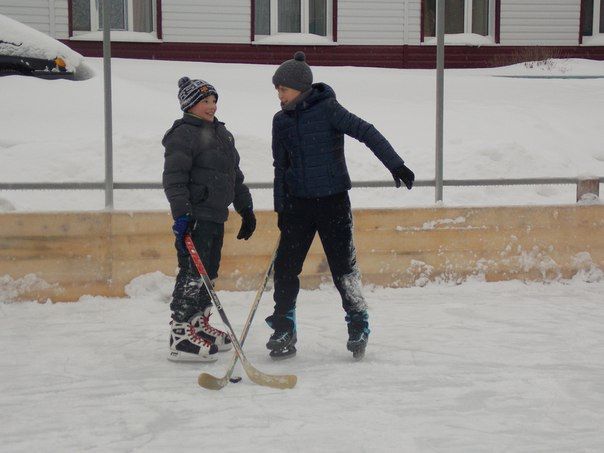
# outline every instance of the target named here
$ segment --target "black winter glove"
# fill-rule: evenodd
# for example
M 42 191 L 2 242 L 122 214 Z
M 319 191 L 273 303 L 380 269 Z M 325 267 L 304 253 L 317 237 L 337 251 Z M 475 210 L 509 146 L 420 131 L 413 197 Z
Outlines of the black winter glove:
M 189 215 L 182 215 L 176 219 L 173 225 L 172 229 L 174 234 L 176 238 L 176 244 L 180 252 L 184 254 L 188 254 L 186 246 L 184 242 L 184 238 L 185 234 L 193 229 L 194 223 Z
M 256 226 L 256 219 L 254 214 L 252 208 L 248 208 L 239 213 L 242 217 L 242 223 L 238 234 L 236 239 L 241 239 L 248 240 L 252 235 L 255 230 Z
M 397 188 L 401 187 L 401 180 L 407 188 L 407 189 L 411 190 L 415 179 L 415 175 L 409 168 L 403 165 L 395 169 L 391 172 Z

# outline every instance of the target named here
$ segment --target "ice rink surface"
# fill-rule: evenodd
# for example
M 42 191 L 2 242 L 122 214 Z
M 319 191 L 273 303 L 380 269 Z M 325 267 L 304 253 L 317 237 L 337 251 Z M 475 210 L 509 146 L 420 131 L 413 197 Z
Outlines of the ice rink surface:
M 128 287 L 129 298 L 115 299 L 84 297 L 79 303 L 0 303 L 1 436 L 3 452 L 66 451 L 129 452 L 171 451 L 324 452 L 474 452 L 603 451 L 604 439 L 604 282 L 588 283 L 577 280 L 545 284 L 467 282 L 461 285 L 431 284 L 422 288 L 396 289 L 366 288 L 372 331 L 365 361 L 354 362 L 345 346 L 347 332 L 337 292 L 330 285 L 316 291 L 302 291 L 298 303 L 298 355 L 289 361 L 273 362 L 263 346 L 271 332 L 262 319 L 272 312 L 271 292 L 264 295 L 244 349 L 252 363 L 265 373 L 296 373 L 299 382 L 293 390 L 277 390 L 257 386 L 246 378 L 217 392 L 198 387 L 197 376 L 203 371 L 222 377 L 232 352 L 225 352 L 215 364 L 185 364 L 168 362 L 169 297 L 173 279 L 155 272 L 135 279 Z M 250 292 L 218 292 L 235 330 L 239 333 L 254 295 Z

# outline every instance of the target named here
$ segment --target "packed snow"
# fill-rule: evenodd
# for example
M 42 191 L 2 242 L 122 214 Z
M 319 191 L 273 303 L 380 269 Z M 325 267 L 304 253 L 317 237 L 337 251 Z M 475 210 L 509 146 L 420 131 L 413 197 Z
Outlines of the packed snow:
M 271 332 L 262 320 L 272 312 L 271 291 L 264 295 L 244 349 L 251 361 L 264 372 L 297 374 L 299 384 L 286 392 L 257 386 L 246 378 L 216 393 L 197 386 L 200 371 L 222 376 L 231 353 L 223 353 L 216 364 L 177 364 L 167 361 L 169 304 L 174 278 L 157 272 L 137 277 L 126 289 L 128 297 L 119 299 L 85 296 L 77 303 L 9 303 L 21 286 L 43 284 L 33 275 L 17 280 L 0 275 L 0 340 L 2 344 L 0 394 L 2 451 L 110 451 L 114 452 L 203 450 L 276 452 L 365 451 L 455 452 L 512 451 L 601 451 L 604 447 L 604 336 L 603 273 L 592 266 L 588 274 L 546 284 L 465 282 L 462 286 L 443 283 L 404 289 L 364 288 L 369 307 L 371 334 L 366 359 L 355 363 L 345 348 L 346 328 L 339 298 L 332 285 L 300 293 L 298 305 L 299 355 L 287 361 L 271 362 L 264 345 Z M 603 176 L 604 150 L 601 138 L 601 102 L 604 92 L 604 63 L 581 60 L 552 60 L 547 63 L 494 69 L 445 71 L 445 179 Z M 276 66 L 153 61 L 112 60 L 115 181 L 160 181 L 163 162 L 161 136 L 179 114 L 176 82 L 182 75 L 209 80 L 220 93 L 218 116 L 235 135 L 247 181 L 268 182 L 272 179 L 270 140 L 271 119 L 279 104 L 270 81 Z M 86 81 L 51 81 L 15 76 L 0 78 L 1 182 L 44 182 L 103 181 L 104 171 L 102 59 L 84 59 L 97 75 Z M 315 80 L 331 84 L 343 106 L 377 126 L 422 181 L 434 178 L 434 71 L 313 67 Z M 445 188 L 444 205 L 552 204 L 575 203 L 575 186 Z M 1 191 L 0 211 L 99 210 L 105 206 L 101 191 Z M 351 190 L 353 207 L 402 207 L 434 205 L 434 189 L 418 187 L 409 192 L 392 188 Z M 389 180 L 389 174 L 365 146 L 347 138 L 347 158 L 353 180 Z M 162 191 L 115 191 L 116 209 L 169 209 Z M 254 293 L 218 291 L 236 332 L 240 332 Z M 256 208 L 271 209 L 271 190 L 254 190 Z M 574 78 L 548 80 L 496 77 L 509 76 L 561 75 Z M 423 228 L 463 221 L 459 219 L 435 219 Z
M 0 303 L 1 380 L 0 389 L 2 452 L 52 451 L 157 452 L 190 450 L 236 452 L 470 452 L 601 451 L 604 447 L 604 325 L 603 282 L 587 284 L 579 280 L 549 284 L 526 284 L 516 281 L 493 284 L 470 282 L 457 286 L 430 284 L 424 288 L 394 289 L 366 288 L 372 333 L 364 361 L 354 362 L 345 345 L 347 333 L 338 294 L 333 288 L 301 292 L 298 304 L 298 356 L 274 363 L 264 345 L 271 332 L 263 320 L 272 310 L 271 292 L 264 295 L 244 349 L 252 363 L 265 373 L 298 375 L 295 389 L 278 390 L 257 386 L 244 376 L 242 381 L 215 392 L 197 386 L 199 372 L 223 376 L 232 352 L 221 353 L 216 364 L 171 363 L 167 360 L 169 303 L 173 280 L 159 273 L 139 277 L 128 286 L 128 299 L 85 297 L 75 304 Z M 252 292 L 218 292 L 235 330 L 240 332 L 253 296 Z

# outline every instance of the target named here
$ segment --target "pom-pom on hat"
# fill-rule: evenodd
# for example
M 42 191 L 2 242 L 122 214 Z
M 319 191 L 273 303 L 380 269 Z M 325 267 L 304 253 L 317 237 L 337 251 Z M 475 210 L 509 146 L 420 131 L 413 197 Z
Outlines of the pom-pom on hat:
M 191 79 L 185 76 L 178 80 L 178 84 L 179 88 L 178 97 L 182 111 L 187 111 L 197 103 L 208 96 L 213 95 L 218 99 L 218 94 L 214 86 L 203 80 L 195 79 Z
M 280 65 L 273 76 L 272 81 L 275 86 L 276 87 L 280 85 L 304 92 L 310 89 L 313 81 L 312 71 L 306 61 L 304 52 L 299 51 L 295 53 L 294 58 L 286 61 Z

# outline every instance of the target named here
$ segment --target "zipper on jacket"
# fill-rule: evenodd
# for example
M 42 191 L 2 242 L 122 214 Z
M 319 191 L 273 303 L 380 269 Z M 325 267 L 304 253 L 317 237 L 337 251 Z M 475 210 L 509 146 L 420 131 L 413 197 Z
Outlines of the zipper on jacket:
M 298 138 L 299 150 L 300 148 L 301 167 L 302 185 L 305 195 L 309 193 L 306 186 L 305 171 L 304 154 L 302 144 L 302 138 L 300 133 L 299 122 L 299 112 L 297 106 L 295 111 L 296 129 L 296 133 Z

